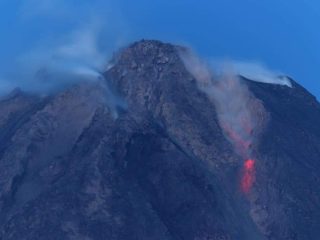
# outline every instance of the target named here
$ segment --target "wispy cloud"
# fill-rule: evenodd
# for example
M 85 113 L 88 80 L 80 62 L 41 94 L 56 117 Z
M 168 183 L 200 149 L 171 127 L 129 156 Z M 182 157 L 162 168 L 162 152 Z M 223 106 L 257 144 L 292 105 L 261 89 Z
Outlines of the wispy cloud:
M 59 17 L 68 14 L 68 10 L 70 10 L 68 3 L 68 1 L 58 0 L 25 0 L 21 5 L 19 9 L 20 13 L 23 18 L 27 18 L 43 16 L 50 17 Z M 73 12 L 69 12 L 69 14 L 71 13 Z
M 248 79 L 253 81 L 271 84 L 286 85 L 284 86 L 292 87 L 292 83 L 288 77 L 280 71 L 272 70 L 265 65 L 257 61 L 241 61 L 231 60 L 227 61 L 213 61 L 213 67 L 217 72 L 219 69 L 223 69 L 226 64 L 230 70 L 236 74 L 244 77 Z
M 127 36 L 126 25 L 122 17 L 118 12 L 116 7 L 109 1 L 96 0 L 91 2 L 70 0 L 69 1 L 57 0 L 28 0 L 19 6 L 22 25 L 32 29 L 33 26 L 39 26 L 38 23 L 43 21 L 42 27 L 46 30 L 46 24 L 62 26 L 54 29 L 52 34 L 45 31 L 35 47 L 30 41 L 28 49 L 22 53 L 17 53 L 9 69 L 0 73 L 2 79 L 9 79 L 7 80 L 0 80 L 0 94 L 4 94 L 13 89 L 18 87 L 25 91 L 40 93 L 48 93 L 79 81 L 95 81 L 101 77 L 100 73 L 104 71 L 114 50 L 126 43 Z M 39 33 L 30 32 L 31 36 Z
M 100 73 L 107 64 L 107 59 L 110 55 L 106 51 L 98 46 L 99 29 L 94 26 L 90 25 L 88 26 L 73 32 L 68 36 L 55 42 L 33 49 L 26 53 L 25 53 L 18 57 L 16 66 L 18 71 L 13 72 L 11 75 L 11 81 L 26 91 L 37 92 L 49 92 L 58 88 L 80 81 L 93 81 L 98 79 Z

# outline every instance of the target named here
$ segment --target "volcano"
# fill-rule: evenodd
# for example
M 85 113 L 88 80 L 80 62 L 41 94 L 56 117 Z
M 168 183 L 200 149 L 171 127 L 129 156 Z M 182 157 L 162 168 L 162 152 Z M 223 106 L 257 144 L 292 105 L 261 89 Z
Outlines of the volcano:
M 180 54 L 186 48 L 156 41 L 143 40 L 135 43 L 115 54 L 112 67 L 105 71 L 101 80 L 124 104 L 110 104 L 114 97 L 105 97 L 106 92 L 99 82 L 83 82 L 47 96 L 38 96 L 16 90 L 0 101 L 0 240 L 62 240 L 66 239 L 87 240 L 304 240 L 319 240 L 320 231 L 320 105 L 314 97 L 291 78 L 292 87 L 258 82 L 240 76 L 239 81 L 249 94 L 250 112 L 255 114 L 255 128 L 244 127 L 243 134 L 251 144 L 237 144 L 235 134 L 242 133 L 242 129 L 234 128 L 220 116 L 224 106 L 218 106 L 208 93 L 199 87 L 199 82 L 188 69 Z M 244 155 L 240 149 L 243 145 L 247 151 Z M 229 95 L 224 102 L 231 102 Z

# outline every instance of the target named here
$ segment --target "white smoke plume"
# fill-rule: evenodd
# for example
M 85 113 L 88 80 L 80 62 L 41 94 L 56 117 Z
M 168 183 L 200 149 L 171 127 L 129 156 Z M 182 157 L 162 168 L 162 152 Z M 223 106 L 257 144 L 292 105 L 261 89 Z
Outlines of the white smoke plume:
M 99 24 L 91 23 L 79 29 L 75 30 L 65 37 L 61 39 L 57 39 L 49 46 L 50 44 L 33 49 L 29 52 L 25 53 L 18 58 L 14 70 L 9 76 L 8 80 L 0 79 L 0 96 L 4 97 L 17 87 L 23 91 L 41 96 L 50 94 L 75 84 L 92 82 L 94 86 L 99 86 L 100 89 L 103 90 L 105 95 L 102 102 L 108 106 L 114 118 L 117 118 L 119 109 L 126 109 L 126 103 L 112 91 L 107 81 L 102 73 L 108 68 L 108 58 L 110 58 L 110 52 L 99 46 L 99 40 L 101 29 Z M 96 100 L 100 102 L 99 95 Z
M 19 87 L 26 91 L 37 93 L 47 93 L 74 83 L 82 81 L 99 81 L 100 72 L 103 72 L 105 66 L 107 66 L 107 60 L 108 54 L 98 47 L 98 35 L 99 33 L 96 27 L 90 25 L 90 26 L 75 31 L 57 44 L 53 46 L 40 47 L 20 56 L 17 62 L 19 72 L 16 77 L 13 74 L 14 81 Z M 19 76 L 21 71 L 24 76 Z
M 206 93 L 209 98 L 215 105 L 220 125 L 223 130 L 226 137 L 234 146 L 236 152 L 245 159 L 251 158 L 252 153 L 252 149 L 263 123 L 266 118 L 266 114 L 263 106 L 261 102 L 253 96 L 246 85 L 242 82 L 235 72 L 232 71 L 232 68 L 226 68 L 219 74 L 214 74 L 211 68 L 194 54 L 189 52 L 182 52 L 181 56 L 186 68 L 193 76 L 197 81 L 199 89 Z
M 270 69 L 264 65 L 258 62 L 252 61 L 229 61 L 228 64 L 234 73 L 247 79 L 253 81 L 264 83 L 282 85 L 290 87 L 292 87 L 292 84 L 289 78 L 287 77 L 282 73 L 278 71 L 275 71 Z M 221 68 L 221 61 L 216 61 L 216 62 L 212 64 L 218 69 Z
M 19 29 L 31 29 L 30 36 L 35 35 L 39 37 L 36 42 L 31 42 L 29 39 L 21 52 L 16 52 L 15 46 L 11 46 L 13 54 L 12 59 L 6 60 L 7 67 L 1 67 L 0 72 L 0 94 L 4 95 L 16 88 L 20 88 L 24 91 L 36 94 L 46 95 L 76 83 L 86 81 L 101 81 L 102 78 L 101 73 L 108 69 L 108 61 L 111 57 L 114 50 L 126 43 L 126 28 L 117 12 L 117 8 L 113 6 L 109 0 L 104 1 L 97 0 L 93 2 L 53 0 L 29 0 L 17 4 L 18 14 L 17 21 L 20 25 Z M 34 32 L 34 28 L 40 27 L 37 23 L 43 21 L 42 27 L 42 33 Z M 48 24 L 48 28 L 53 27 L 52 33 L 43 27 Z

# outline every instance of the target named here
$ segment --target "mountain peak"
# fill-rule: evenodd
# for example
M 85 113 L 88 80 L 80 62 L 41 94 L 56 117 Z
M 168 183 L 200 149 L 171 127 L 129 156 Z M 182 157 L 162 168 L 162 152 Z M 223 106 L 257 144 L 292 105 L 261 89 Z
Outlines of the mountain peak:
M 319 153 L 320 149 L 320 106 L 309 93 L 293 82 L 293 88 L 244 80 L 236 87 L 229 91 L 216 101 L 222 92 L 213 88 L 201 89 L 195 78 L 187 69 L 179 54 L 181 47 L 153 40 L 143 40 L 132 44 L 118 53 L 113 64 L 103 75 L 110 86 L 126 104 L 126 110 L 117 115 L 111 114 L 109 100 L 105 85 L 85 83 L 70 88 L 46 98 L 33 98 L 15 97 L 0 100 L 0 227 L 0 239 L 91 239 L 188 240 L 219 239 L 223 240 L 302 239 L 317 240 L 320 233 Z M 237 150 L 237 146 L 247 150 L 246 155 Z M 243 192 L 243 178 L 246 188 Z
M 139 64 L 144 64 L 142 65 L 153 64 L 164 64 L 169 63 L 170 59 L 174 61 L 178 57 L 176 49 L 176 46 L 168 43 L 164 43 L 160 41 L 154 40 L 141 40 L 130 45 L 126 48 L 121 51 L 117 58 L 118 63 L 121 64 L 131 61 L 133 69 Z

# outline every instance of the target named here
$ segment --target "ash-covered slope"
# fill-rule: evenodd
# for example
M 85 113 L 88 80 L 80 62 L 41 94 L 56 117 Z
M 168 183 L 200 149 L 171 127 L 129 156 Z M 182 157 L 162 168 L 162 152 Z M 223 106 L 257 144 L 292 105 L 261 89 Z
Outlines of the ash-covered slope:
M 242 79 L 241 83 L 247 87 L 255 104 L 254 112 L 259 113 L 258 120 L 259 133 L 250 147 L 256 160 L 254 182 L 249 192 L 242 192 L 240 185 L 244 159 L 235 148 L 222 127 L 217 107 L 207 94 L 199 88 L 199 83 L 186 67 L 181 55 L 182 48 L 155 41 L 140 41 L 121 51 L 114 61 L 115 65 L 104 74 L 111 88 L 122 98 L 126 106 L 115 110 L 100 84 L 84 83 L 49 97 L 36 97 L 17 92 L 0 102 L 0 239 L 68 239 L 171 240 L 202 240 L 317 239 L 320 234 L 320 125 L 320 105 L 312 96 L 296 83 L 291 87 L 258 83 Z

